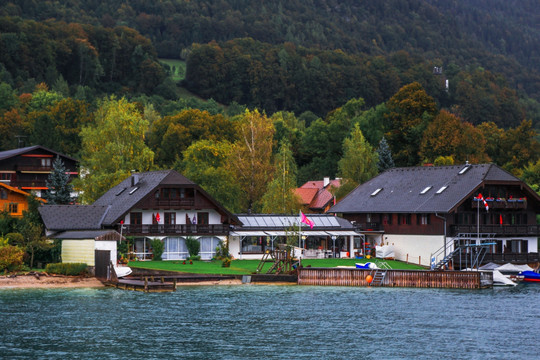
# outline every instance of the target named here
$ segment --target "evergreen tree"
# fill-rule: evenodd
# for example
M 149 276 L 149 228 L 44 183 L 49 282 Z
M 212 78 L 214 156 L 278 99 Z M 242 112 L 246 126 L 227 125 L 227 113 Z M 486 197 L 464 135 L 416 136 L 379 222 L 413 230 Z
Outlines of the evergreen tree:
M 72 190 L 73 190 L 72 186 L 69 182 L 69 175 L 67 172 L 63 162 L 58 156 L 53 163 L 53 169 L 48 178 L 46 182 L 46 186 L 50 189 L 45 193 L 44 198 L 49 204 L 53 205 L 58 204 L 68 204 L 72 201 L 71 194 Z
M 384 136 L 380 142 L 378 152 L 377 150 L 378 155 L 378 159 L 377 166 L 380 173 L 388 169 L 395 167 L 390 148 Z

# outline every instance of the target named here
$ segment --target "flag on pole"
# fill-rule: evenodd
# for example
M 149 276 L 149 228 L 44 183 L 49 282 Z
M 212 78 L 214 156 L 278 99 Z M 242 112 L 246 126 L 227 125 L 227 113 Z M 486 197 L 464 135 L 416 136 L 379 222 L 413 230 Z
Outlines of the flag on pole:
M 313 221 L 309 219 L 300 211 L 301 219 L 301 223 L 303 223 L 309 225 L 311 229 L 312 229 L 314 225 Z
M 487 212 L 489 210 L 489 206 L 485 199 L 483 198 L 482 194 L 479 193 L 477 198 L 476 199 L 483 202 L 483 203 L 485 207 Z
M 157 222 L 159 223 L 160 221 L 160 217 L 159 212 L 158 214 L 157 212 L 155 217 Z

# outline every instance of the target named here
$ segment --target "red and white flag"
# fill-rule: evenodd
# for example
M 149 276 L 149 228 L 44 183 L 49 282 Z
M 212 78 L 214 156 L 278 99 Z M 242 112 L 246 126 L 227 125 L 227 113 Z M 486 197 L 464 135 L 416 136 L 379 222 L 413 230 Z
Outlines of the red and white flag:
M 489 206 L 485 199 L 483 198 L 482 194 L 479 193 L 477 198 L 476 198 L 478 201 L 482 201 L 486 209 L 487 212 L 489 210 Z
M 302 223 L 309 225 L 311 229 L 312 229 L 314 225 L 313 221 L 309 219 L 300 211 L 301 220 L 301 224 Z

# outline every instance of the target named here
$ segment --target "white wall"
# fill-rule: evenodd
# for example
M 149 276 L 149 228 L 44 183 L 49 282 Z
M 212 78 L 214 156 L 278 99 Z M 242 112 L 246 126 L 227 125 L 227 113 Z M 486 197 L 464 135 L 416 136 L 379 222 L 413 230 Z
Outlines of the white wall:
M 427 236 L 417 235 L 384 235 L 384 245 L 394 245 L 396 260 L 407 261 L 410 263 L 419 264 L 425 266 L 430 266 L 430 259 L 431 255 L 440 249 L 444 244 L 444 236 L 438 235 L 431 235 Z
M 110 250 L 110 259 L 112 263 L 112 264 L 116 266 L 117 260 L 117 242 L 108 240 L 106 241 L 95 241 L 95 250 Z

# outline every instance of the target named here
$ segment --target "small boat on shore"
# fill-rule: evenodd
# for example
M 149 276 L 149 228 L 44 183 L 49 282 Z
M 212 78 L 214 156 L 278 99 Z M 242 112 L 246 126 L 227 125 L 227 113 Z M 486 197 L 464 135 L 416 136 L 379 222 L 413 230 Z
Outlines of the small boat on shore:
M 124 267 L 114 267 L 114 268 L 117 278 L 121 278 L 126 276 L 132 273 L 132 269 L 131 268 L 127 266 L 122 266 Z

